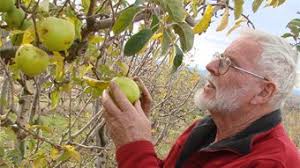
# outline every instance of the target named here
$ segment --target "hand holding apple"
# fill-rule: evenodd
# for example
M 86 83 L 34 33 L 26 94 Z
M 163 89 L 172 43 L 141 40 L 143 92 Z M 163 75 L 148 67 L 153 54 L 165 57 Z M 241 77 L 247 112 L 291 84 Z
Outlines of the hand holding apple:
M 106 90 L 103 93 L 102 99 L 102 103 L 104 108 L 104 117 L 105 117 L 108 130 L 113 141 L 117 148 L 125 144 L 136 141 L 143 140 L 152 141 L 151 130 L 151 124 L 144 112 L 141 105 L 140 100 L 135 101 L 134 105 L 130 102 L 119 86 L 113 81 L 110 84 L 110 91 Z
M 111 80 L 114 82 L 118 85 L 121 90 L 126 96 L 131 103 L 133 103 L 139 99 L 140 97 L 140 91 L 139 87 L 136 83 L 136 82 L 131 79 L 127 77 L 116 77 Z

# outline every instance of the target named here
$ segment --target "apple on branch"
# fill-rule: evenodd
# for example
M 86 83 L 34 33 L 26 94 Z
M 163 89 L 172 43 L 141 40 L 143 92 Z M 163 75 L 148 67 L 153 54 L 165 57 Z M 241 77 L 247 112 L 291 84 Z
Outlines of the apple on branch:
M 49 63 L 49 58 L 48 54 L 44 51 L 30 44 L 25 44 L 21 46 L 20 46 L 16 53 L 15 61 L 18 68 L 25 74 L 31 77 L 38 75 L 45 71 L 46 71 L 47 68 Z

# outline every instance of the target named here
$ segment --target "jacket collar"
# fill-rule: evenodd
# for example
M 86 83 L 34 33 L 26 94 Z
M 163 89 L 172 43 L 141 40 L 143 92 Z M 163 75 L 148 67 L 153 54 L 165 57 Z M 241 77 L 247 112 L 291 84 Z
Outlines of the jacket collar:
M 190 134 L 185 143 L 182 150 L 176 163 L 176 168 L 181 166 L 181 165 L 193 152 L 200 151 L 215 152 L 213 151 L 227 150 L 241 155 L 249 153 L 251 150 L 252 140 L 255 135 L 265 132 L 271 129 L 281 122 L 281 113 L 280 108 L 262 117 L 254 122 L 249 126 L 245 129 L 239 133 L 231 137 L 222 140 L 216 143 L 212 144 L 215 139 L 217 128 L 211 116 L 209 116 L 200 121 L 193 129 Z
M 176 168 L 180 168 L 185 160 L 187 160 L 190 155 L 195 152 L 200 151 L 212 152 L 224 150 L 230 151 L 241 155 L 245 154 L 250 153 L 251 150 L 252 140 L 254 136 L 267 131 L 271 129 L 281 122 L 281 111 L 278 109 L 262 117 L 254 122 L 249 126 L 245 129 L 239 133 L 231 137 L 222 140 L 216 143 L 212 144 L 215 139 L 217 131 L 217 127 L 210 115 L 202 120 L 194 127 L 186 141 L 176 162 Z
M 206 151 L 207 151 L 229 150 L 239 154 L 248 154 L 251 150 L 252 140 L 254 136 L 260 133 L 265 132 L 273 128 L 282 121 L 281 115 L 281 111 L 278 109 L 262 117 L 254 122 L 249 126 L 245 129 L 239 133 L 231 137 L 222 140 L 216 143 L 207 146 L 207 147 L 201 149 L 199 150 Z M 209 124 L 215 125 L 214 121 L 209 117 L 210 119 L 207 121 L 211 123 Z M 214 132 L 214 140 L 216 133 L 216 125 L 212 131 Z M 201 125 L 203 124 L 199 124 L 199 126 Z

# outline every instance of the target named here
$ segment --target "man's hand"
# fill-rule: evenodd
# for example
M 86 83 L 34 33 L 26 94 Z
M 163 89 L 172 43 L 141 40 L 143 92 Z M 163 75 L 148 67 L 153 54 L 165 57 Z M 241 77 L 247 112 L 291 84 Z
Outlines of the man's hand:
M 137 100 L 133 106 L 122 92 L 118 86 L 114 82 L 110 82 L 110 91 L 111 95 L 105 90 L 102 97 L 102 102 L 104 109 L 104 117 L 106 120 L 108 131 L 113 141 L 117 148 L 128 143 L 140 140 L 145 140 L 152 141 L 151 132 L 151 126 L 150 122 L 144 112 L 141 105 L 141 101 Z
M 141 96 L 140 100 L 141 102 L 141 106 L 143 110 L 147 117 L 151 116 L 150 115 L 151 108 L 152 102 L 152 98 L 148 90 L 141 79 L 138 77 L 134 77 L 135 82 L 137 83 L 141 91 Z

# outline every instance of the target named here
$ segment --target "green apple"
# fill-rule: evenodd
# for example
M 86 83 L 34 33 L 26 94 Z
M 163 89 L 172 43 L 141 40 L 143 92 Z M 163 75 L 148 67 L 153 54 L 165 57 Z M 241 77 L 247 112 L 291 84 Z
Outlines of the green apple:
M 114 82 L 118 85 L 121 90 L 126 96 L 131 103 L 133 103 L 139 99 L 140 97 L 140 90 L 136 82 L 133 80 L 127 77 L 116 77 L 111 80 Z
M 13 9 L 14 8 L 15 0 L 0 0 L 0 12 L 7 12 Z
M 73 24 L 69 21 L 67 20 L 54 17 L 49 17 L 45 19 L 39 24 L 38 32 L 42 42 L 45 46 L 47 48 L 51 51 L 58 51 L 67 50 L 72 44 L 75 38 L 75 28 Z
M 31 77 L 38 75 L 45 71 L 46 71 L 47 68 L 49 63 L 49 58 L 48 54 L 44 51 L 30 44 L 25 44 L 21 46 L 20 46 L 16 53 L 15 61 L 16 63 L 18 68 L 25 74 Z
M 4 19 L 8 26 L 8 27 L 13 28 L 19 28 L 22 24 L 25 18 L 25 12 L 20 8 L 18 8 L 14 7 L 14 8 L 5 14 Z

